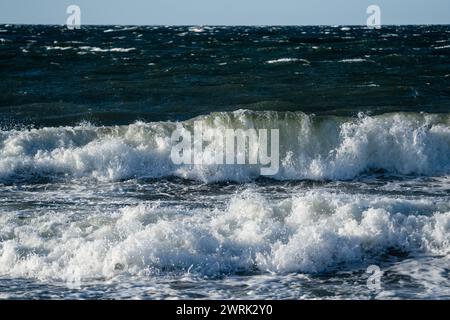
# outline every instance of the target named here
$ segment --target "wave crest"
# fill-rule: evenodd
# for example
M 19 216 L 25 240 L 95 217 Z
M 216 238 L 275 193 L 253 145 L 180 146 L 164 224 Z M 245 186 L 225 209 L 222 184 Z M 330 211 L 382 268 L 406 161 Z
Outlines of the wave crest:
M 88 124 L 71 127 L 52 127 L 37 129 L 0 131 L 0 182 L 24 180 L 39 177 L 90 178 L 107 181 L 111 181 L 141 177 L 157 178 L 171 176 L 200 180 L 208 182 L 229 180 L 234 181 L 247 181 L 259 177 L 260 169 L 257 165 L 174 165 L 170 158 L 172 132 L 180 125 L 188 130 L 193 130 L 193 121 L 201 121 L 204 128 L 217 135 L 224 134 L 226 129 L 280 129 L 280 171 L 272 178 L 283 180 L 300 179 L 323 180 L 348 180 L 370 171 L 383 171 L 391 174 L 436 176 L 450 174 L 450 116 L 446 114 L 393 113 L 376 116 L 363 115 L 353 118 L 308 115 L 298 112 L 255 112 L 241 110 L 228 113 L 215 113 L 178 123 L 172 122 L 136 123 L 126 126 L 98 127 Z

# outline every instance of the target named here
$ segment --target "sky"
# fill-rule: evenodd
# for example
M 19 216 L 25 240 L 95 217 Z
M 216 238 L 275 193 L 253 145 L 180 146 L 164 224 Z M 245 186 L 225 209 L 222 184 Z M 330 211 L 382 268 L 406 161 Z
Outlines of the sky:
M 68 16 L 65 9 L 73 3 L 81 8 L 81 24 L 121 25 L 361 25 L 365 24 L 368 16 L 366 10 L 369 5 L 375 4 L 381 8 L 381 24 L 450 24 L 450 0 L 125 0 L 0 0 L 0 23 L 41 24 L 65 24 Z

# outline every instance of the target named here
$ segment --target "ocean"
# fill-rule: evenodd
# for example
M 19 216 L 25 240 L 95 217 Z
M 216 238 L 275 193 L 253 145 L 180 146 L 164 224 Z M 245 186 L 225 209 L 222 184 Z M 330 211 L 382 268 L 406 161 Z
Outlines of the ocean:
M 380 30 L 354 26 L 281 27 L 147 26 L 84 26 L 79 30 L 69 30 L 63 26 L 0 25 L 0 299 L 431 299 L 450 299 L 450 26 L 383 26 Z M 173 130 L 191 131 L 197 122 L 212 136 L 222 136 L 229 130 L 271 129 L 279 131 L 279 169 L 273 176 L 262 175 L 259 164 L 175 164 L 171 157 Z

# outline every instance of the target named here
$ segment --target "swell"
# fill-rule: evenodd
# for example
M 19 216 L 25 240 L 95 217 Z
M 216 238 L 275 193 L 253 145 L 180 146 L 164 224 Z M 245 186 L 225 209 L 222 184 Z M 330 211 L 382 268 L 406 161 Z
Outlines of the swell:
M 61 179 L 91 179 L 105 181 L 113 181 L 143 177 L 158 178 L 174 176 L 208 182 L 223 181 L 248 181 L 260 177 L 260 165 L 175 165 L 170 157 L 172 147 L 171 136 L 176 127 L 192 131 L 194 122 L 200 122 L 205 130 L 214 135 L 224 134 L 226 129 L 280 129 L 280 170 L 272 178 L 280 180 L 350 180 L 368 172 L 380 171 L 396 175 L 444 176 L 450 173 L 450 114 L 394 113 L 372 116 L 362 114 L 354 117 L 320 116 L 309 115 L 299 112 L 283 112 L 238 110 L 233 112 L 213 113 L 182 122 L 139 122 L 124 126 L 96 126 L 86 123 L 71 127 L 48 127 L 37 129 L 17 129 L 0 131 L 0 183 L 28 182 L 43 178 L 52 180 Z M 209 156 L 203 153 L 202 158 Z

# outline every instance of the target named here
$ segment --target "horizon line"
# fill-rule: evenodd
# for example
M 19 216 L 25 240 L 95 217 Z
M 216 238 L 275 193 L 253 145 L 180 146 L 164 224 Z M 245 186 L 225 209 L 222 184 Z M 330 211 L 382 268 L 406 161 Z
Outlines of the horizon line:
M 86 26 L 105 26 L 112 27 L 110 26 L 137 27 L 367 27 L 367 24 L 303 24 L 305 25 L 297 24 L 92 24 L 89 23 L 85 24 L 81 24 L 81 27 Z M 382 24 L 381 27 L 404 26 L 450 26 L 450 23 L 413 23 L 409 24 L 407 23 L 403 24 Z M 0 22 L 0 25 L 37 26 L 67 26 L 63 23 L 59 24 L 49 23 L 6 23 Z

